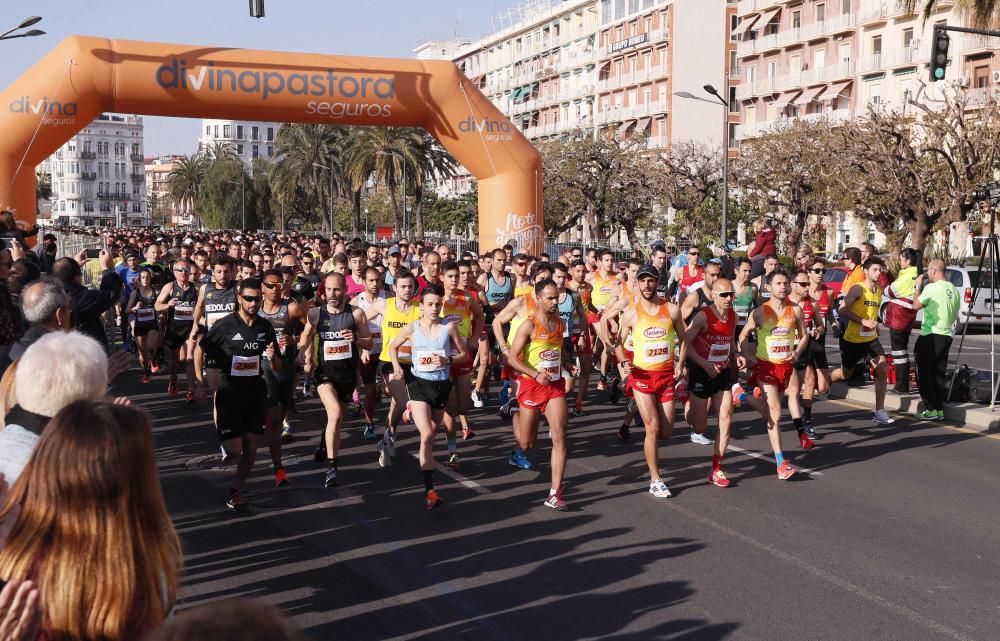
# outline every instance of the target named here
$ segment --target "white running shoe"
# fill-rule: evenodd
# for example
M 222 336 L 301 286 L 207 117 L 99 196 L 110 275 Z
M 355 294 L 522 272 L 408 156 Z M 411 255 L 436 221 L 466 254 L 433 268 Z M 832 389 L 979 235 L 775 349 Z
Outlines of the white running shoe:
M 690 433 L 690 442 L 701 445 L 711 445 L 715 442 L 713 440 L 707 437 L 692 430 Z
M 891 418 L 888 414 L 885 409 L 881 409 L 875 411 L 872 418 L 872 421 L 877 424 L 885 425 L 889 425 L 895 423 L 895 419 Z
M 471 392 L 471 397 L 472 403 L 475 408 L 480 408 L 484 407 L 484 401 L 481 395 L 476 389 Z
M 660 479 L 656 479 L 650 482 L 649 493 L 658 498 L 669 498 L 673 496 L 666 484 Z

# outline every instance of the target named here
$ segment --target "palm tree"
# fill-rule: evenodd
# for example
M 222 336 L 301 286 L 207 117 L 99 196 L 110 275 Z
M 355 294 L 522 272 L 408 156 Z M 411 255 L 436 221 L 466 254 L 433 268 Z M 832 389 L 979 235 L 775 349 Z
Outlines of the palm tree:
M 230 143 L 222 141 L 215 141 L 210 145 L 199 151 L 199 155 L 210 162 L 219 161 L 230 161 L 239 160 L 234 146 Z
M 424 191 L 428 181 L 434 181 L 454 177 L 458 172 L 458 163 L 441 145 L 435 138 L 425 131 L 420 134 L 422 139 L 419 148 L 418 165 L 412 179 L 414 203 L 413 207 L 415 227 L 418 237 L 422 236 L 424 229 L 422 208 Z
M 317 213 L 325 220 L 323 214 L 326 206 L 337 194 L 337 185 L 343 183 L 343 173 L 341 169 L 340 148 L 345 135 L 343 128 L 324 124 L 287 124 L 279 128 L 275 141 L 276 152 L 271 185 L 272 191 L 284 202 L 293 203 L 302 198 L 307 204 L 307 208 Z M 333 178 L 333 193 L 331 193 L 331 170 Z
M 974 25 L 978 27 L 989 28 L 1000 25 L 1000 0 L 954 0 L 959 12 L 970 17 Z M 918 6 L 921 7 L 925 19 L 929 18 L 933 12 L 943 4 L 942 0 L 905 0 L 908 11 L 915 11 Z
M 198 155 L 182 157 L 175 162 L 175 166 L 167 176 L 167 190 L 173 203 L 187 213 L 191 213 L 195 206 L 208 165 L 205 159 Z
M 396 188 L 402 184 L 404 173 L 409 184 L 416 184 L 414 177 L 423 173 L 423 136 L 419 129 L 400 127 L 357 127 L 344 147 L 343 155 L 344 166 L 353 190 L 357 190 L 371 182 L 386 185 L 390 195 L 390 203 L 393 213 L 397 232 L 403 233 L 401 218 L 401 200 L 397 199 Z M 423 231 L 422 220 L 414 220 L 416 236 L 422 236 Z

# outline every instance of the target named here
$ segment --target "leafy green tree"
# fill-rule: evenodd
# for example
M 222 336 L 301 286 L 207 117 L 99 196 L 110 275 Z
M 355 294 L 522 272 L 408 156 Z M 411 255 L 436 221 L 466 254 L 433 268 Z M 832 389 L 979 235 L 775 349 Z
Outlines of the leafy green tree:
M 167 190 L 170 198 L 179 209 L 186 214 L 191 214 L 197 205 L 202 183 L 209 163 L 204 157 L 195 155 L 183 157 L 177 160 L 174 167 L 167 176 Z
M 198 197 L 198 209 L 204 221 L 209 227 L 219 229 L 244 229 L 252 230 L 258 228 L 258 197 L 253 179 L 245 173 L 242 162 L 222 160 L 210 163 L 207 167 Z M 245 187 L 245 227 L 243 222 L 244 189 Z
M 418 174 L 423 175 L 425 164 L 422 132 L 418 129 L 401 127 L 357 127 L 344 145 L 343 158 L 346 173 L 355 189 L 370 182 L 387 186 L 394 224 L 397 233 L 402 235 L 402 205 L 404 192 L 412 191 L 401 187 L 405 175 L 407 186 L 414 185 Z M 419 237 L 423 232 L 423 220 L 414 220 L 414 230 Z
M 346 135 L 344 128 L 322 124 L 287 124 L 280 127 L 275 138 L 275 159 L 273 171 L 269 173 L 271 190 L 280 201 L 292 205 L 296 216 L 307 222 L 328 221 L 330 202 L 339 194 L 338 185 L 343 185 L 343 170 L 340 147 Z M 331 194 L 331 171 L 333 190 Z

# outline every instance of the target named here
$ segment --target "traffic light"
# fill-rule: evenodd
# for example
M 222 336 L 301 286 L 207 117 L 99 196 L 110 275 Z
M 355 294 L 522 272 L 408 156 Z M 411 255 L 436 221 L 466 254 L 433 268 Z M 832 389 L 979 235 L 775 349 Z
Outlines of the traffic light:
M 930 81 L 933 82 L 944 79 L 948 62 L 948 50 L 950 42 L 950 36 L 943 30 L 935 28 L 933 34 L 932 46 L 930 62 Z

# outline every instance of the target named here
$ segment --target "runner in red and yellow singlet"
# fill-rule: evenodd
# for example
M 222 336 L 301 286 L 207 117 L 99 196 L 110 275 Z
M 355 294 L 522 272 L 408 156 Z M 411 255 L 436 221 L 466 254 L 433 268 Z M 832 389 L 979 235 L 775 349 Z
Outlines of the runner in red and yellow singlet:
M 798 394 L 798 381 L 793 378 L 794 364 L 808 345 L 809 336 L 805 328 L 801 308 L 787 300 L 791 280 L 786 272 L 778 267 L 767 276 L 767 283 L 771 291 L 771 297 L 751 314 L 738 339 L 738 344 L 743 353 L 738 359 L 739 367 L 753 366 L 754 373 L 751 379 L 751 385 L 755 380 L 763 389 L 762 398 L 749 397 L 745 400 L 759 412 L 766 422 L 768 435 L 776 460 L 778 477 L 783 480 L 792 476 L 797 470 L 784 457 L 781 446 L 780 422 L 782 398 L 787 388 L 789 394 Z M 753 354 L 748 337 L 753 331 L 757 332 L 757 350 Z
M 660 475 L 658 459 L 658 439 L 668 440 L 673 427 L 674 413 L 674 373 L 682 374 L 686 350 L 683 337 L 678 335 L 676 329 L 683 327 L 679 311 L 676 306 L 660 298 L 657 294 L 659 272 L 653 265 L 644 265 L 637 271 L 638 293 L 635 305 L 623 313 L 615 349 L 623 376 L 628 377 L 628 385 L 645 426 L 644 454 L 650 475 L 649 492 L 658 498 L 667 498 L 672 495 Z M 674 345 L 679 340 L 681 345 L 678 367 L 674 362 Z M 633 354 L 630 359 L 626 353 L 624 342 L 631 338 Z

